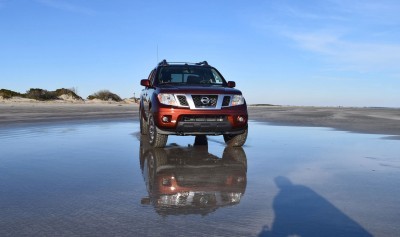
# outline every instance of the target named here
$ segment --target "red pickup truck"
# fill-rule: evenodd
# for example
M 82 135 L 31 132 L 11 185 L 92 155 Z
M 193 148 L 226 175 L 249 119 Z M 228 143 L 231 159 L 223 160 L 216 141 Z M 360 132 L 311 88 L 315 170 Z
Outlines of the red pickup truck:
M 167 142 L 168 135 L 190 135 L 195 136 L 218 135 L 223 135 L 225 143 L 229 146 L 241 146 L 246 142 L 248 131 L 248 119 L 247 106 L 241 91 L 234 89 L 236 83 L 232 81 L 226 81 L 216 68 L 209 65 L 206 61 L 198 63 L 173 63 L 162 60 L 151 72 L 148 78 L 141 80 L 141 85 L 145 87 L 142 91 L 140 97 L 140 128 L 141 134 L 148 134 L 149 143 L 154 147 L 164 147 Z

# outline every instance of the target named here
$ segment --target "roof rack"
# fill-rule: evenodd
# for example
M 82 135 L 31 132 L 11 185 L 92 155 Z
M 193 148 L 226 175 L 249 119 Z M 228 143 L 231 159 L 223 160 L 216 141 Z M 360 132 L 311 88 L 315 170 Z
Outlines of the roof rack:
M 176 65 L 195 65 L 210 66 L 207 61 L 198 62 L 198 63 L 181 62 L 167 62 L 165 59 L 161 61 L 158 65 L 159 66 Z
M 207 61 L 203 61 L 203 62 L 196 63 L 196 65 L 200 65 L 209 66 L 209 65 Z
M 169 64 L 167 62 L 166 59 L 162 60 L 158 65 L 159 66 L 165 66 Z

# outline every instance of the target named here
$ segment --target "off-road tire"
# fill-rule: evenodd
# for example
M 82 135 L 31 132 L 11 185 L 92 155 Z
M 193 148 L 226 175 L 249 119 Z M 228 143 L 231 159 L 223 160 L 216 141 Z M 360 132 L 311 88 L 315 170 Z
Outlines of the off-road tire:
M 157 131 L 157 127 L 156 127 L 154 119 L 152 115 L 149 115 L 148 120 L 148 134 L 149 142 L 153 147 L 157 148 L 161 148 L 165 147 L 166 143 L 167 143 L 168 135 L 160 134 Z
M 140 127 L 140 131 L 141 135 L 146 135 L 148 131 L 148 127 L 147 123 L 144 119 L 141 111 L 141 107 L 139 110 Z
M 247 171 L 247 159 L 246 154 L 243 149 L 242 147 L 226 147 L 223 152 L 223 154 L 222 158 L 224 161 L 231 162 L 240 162 Z
M 244 145 L 247 139 L 248 132 L 248 128 L 247 127 L 243 134 L 230 135 L 230 134 L 223 135 L 225 143 L 229 146 L 232 147 L 240 147 Z
M 166 149 L 158 148 L 154 148 L 153 150 L 155 158 L 156 158 L 156 166 L 155 164 L 156 169 L 157 169 L 162 166 L 166 166 L 164 165 L 168 164 L 168 156 L 166 151 L 164 150 Z

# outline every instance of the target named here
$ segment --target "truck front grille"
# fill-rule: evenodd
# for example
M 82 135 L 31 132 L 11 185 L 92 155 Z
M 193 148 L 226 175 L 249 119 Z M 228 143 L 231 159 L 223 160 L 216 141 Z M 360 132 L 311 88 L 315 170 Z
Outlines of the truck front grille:
M 231 106 L 232 99 L 232 95 L 228 94 L 176 94 L 175 97 L 177 104 L 178 107 L 186 107 L 192 110 L 218 110 Z
M 188 103 L 185 95 L 178 95 L 177 97 L 179 102 L 181 106 L 189 106 L 189 105 Z
M 217 95 L 192 95 L 192 97 L 194 104 L 196 108 L 211 107 L 211 108 L 216 107 L 217 103 L 218 97 Z
M 222 106 L 229 106 L 231 96 L 224 96 Z

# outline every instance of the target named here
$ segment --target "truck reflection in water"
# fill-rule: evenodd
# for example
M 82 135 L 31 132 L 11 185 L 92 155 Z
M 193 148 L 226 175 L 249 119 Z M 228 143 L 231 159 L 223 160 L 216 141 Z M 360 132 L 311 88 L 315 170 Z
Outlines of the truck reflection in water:
M 152 204 L 158 214 L 163 216 L 168 215 L 178 215 L 195 214 L 206 215 L 215 211 L 220 207 L 234 205 L 239 203 L 246 189 L 246 182 L 247 160 L 244 150 L 240 147 L 236 148 L 228 147 L 223 151 L 222 158 L 209 153 L 207 145 L 196 145 L 188 147 L 174 146 L 163 148 L 153 148 L 149 146 L 145 139 L 141 139 L 140 156 L 140 163 L 142 172 L 149 196 L 141 200 L 142 204 Z

